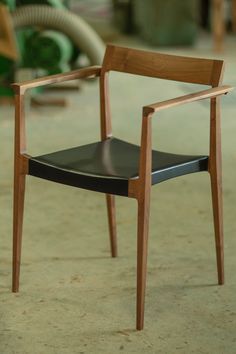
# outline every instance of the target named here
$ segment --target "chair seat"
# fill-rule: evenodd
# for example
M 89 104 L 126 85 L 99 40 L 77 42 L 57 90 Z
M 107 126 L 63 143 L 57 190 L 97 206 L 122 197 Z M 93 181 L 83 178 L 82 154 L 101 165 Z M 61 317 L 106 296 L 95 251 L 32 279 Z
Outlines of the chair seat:
M 29 163 L 29 174 L 35 176 L 61 183 L 91 190 L 120 195 L 128 196 L 128 180 L 137 178 L 139 166 L 140 146 L 135 145 L 115 138 L 111 138 L 104 141 L 97 142 L 90 144 L 30 158 Z M 152 155 L 152 184 L 158 183 L 167 179 L 186 174 L 196 172 L 208 170 L 208 156 L 200 156 L 178 155 L 153 150 Z

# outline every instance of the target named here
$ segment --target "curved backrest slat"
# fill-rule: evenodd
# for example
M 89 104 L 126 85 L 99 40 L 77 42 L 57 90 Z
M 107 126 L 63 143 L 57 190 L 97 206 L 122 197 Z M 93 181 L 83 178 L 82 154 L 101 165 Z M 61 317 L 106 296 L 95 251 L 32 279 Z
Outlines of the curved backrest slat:
M 164 79 L 189 83 L 203 84 L 205 85 L 218 86 L 222 78 L 224 62 L 220 60 L 214 60 L 171 55 L 163 54 L 156 52 L 150 52 L 128 48 L 119 47 L 111 45 L 108 45 L 105 54 L 103 64 L 103 71 L 115 71 Z

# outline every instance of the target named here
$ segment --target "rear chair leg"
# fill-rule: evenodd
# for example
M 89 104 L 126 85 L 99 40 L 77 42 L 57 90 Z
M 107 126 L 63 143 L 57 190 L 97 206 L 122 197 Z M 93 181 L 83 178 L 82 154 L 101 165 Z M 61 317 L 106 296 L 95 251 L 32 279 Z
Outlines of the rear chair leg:
M 115 199 L 114 195 L 106 194 L 107 211 L 108 215 L 109 233 L 110 237 L 110 241 L 111 253 L 112 257 L 117 257 L 117 237 L 116 224 L 115 205 Z
M 12 292 L 18 292 L 19 290 L 20 265 L 21 257 L 22 232 L 23 220 L 24 203 L 25 187 L 25 174 L 18 174 L 16 171 L 15 175 L 14 186 L 14 200 L 13 223 L 13 264 L 12 287 Z

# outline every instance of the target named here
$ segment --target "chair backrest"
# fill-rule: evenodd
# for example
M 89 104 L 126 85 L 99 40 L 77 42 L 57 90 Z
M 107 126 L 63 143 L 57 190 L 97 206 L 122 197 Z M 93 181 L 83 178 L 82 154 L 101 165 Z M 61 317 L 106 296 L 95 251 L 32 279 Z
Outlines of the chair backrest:
M 150 52 L 128 48 L 119 47 L 111 45 L 108 45 L 105 54 L 103 64 L 103 72 L 115 71 L 139 75 L 189 83 L 208 85 L 215 87 L 218 86 L 222 79 L 224 62 L 220 60 L 214 60 L 188 57 L 162 54 L 155 52 Z

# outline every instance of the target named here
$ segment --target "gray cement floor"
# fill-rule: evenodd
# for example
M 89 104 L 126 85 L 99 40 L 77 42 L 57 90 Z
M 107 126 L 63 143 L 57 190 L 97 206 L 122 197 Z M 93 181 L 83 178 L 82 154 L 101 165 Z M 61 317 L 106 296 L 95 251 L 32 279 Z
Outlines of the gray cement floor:
M 160 184 L 152 189 L 152 196 L 145 322 L 145 329 L 141 332 L 135 332 L 136 201 L 121 197 L 117 198 L 117 211 L 119 250 L 119 258 L 110 259 L 104 195 L 55 184 L 31 177 L 27 181 L 21 277 L 21 290 L 19 294 L 11 294 L 12 183 L 13 159 L 13 108 L 1 108 L 0 131 L 1 146 L 0 205 L 1 242 L 0 265 L 0 354 L 85 354 L 99 353 L 222 354 L 236 354 L 236 236 L 235 209 L 236 201 L 235 186 L 236 174 L 235 163 L 236 159 L 235 146 L 236 118 L 235 111 L 236 91 L 222 99 L 222 114 L 225 243 L 226 284 L 220 288 L 217 284 L 209 178 L 206 173 L 186 176 Z M 35 108 L 27 111 L 28 151 L 33 155 L 86 143 L 99 138 L 99 130 L 97 83 L 85 84 L 81 93 L 68 93 L 69 108 Z M 136 143 L 140 142 L 141 107 L 146 104 L 183 94 L 202 88 L 149 79 L 129 77 L 125 79 L 122 74 L 112 74 L 111 88 L 115 135 Z M 210 103 L 202 102 L 162 112 L 153 122 L 153 135 L 154 147 L 172 152 L 206 153 L 208 149 L 209 121 L 208 111 Z M 234 40 L 227 42 L 225 54 L 220 56 L 226 59 L 225 83 L 236 86 L 236 48 Z M 169 53 L 214 57 L 208 39 L 193 48 L 187 49 L 167 49 Z M 125 44 L 137 46 L 140 42 L 129 42 Z

